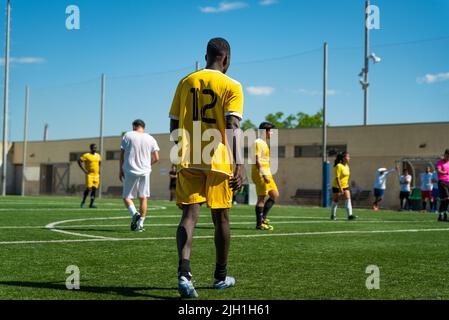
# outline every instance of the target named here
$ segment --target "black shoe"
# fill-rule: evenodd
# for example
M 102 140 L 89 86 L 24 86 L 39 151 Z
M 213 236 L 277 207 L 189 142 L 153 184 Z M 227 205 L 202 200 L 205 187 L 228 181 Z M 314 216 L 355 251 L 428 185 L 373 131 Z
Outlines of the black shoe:
M 443 221 L 443 219 L 442 215 L 439 215 L 438 218 L 439 219 L 436 221 L 441 222 Z
M 130 225 L 131 231 L 136 231 L 137 227 L 137 224 L 141 217 L 142 216 L 138 213 L 137 213 L 133 215 L 131 222 L 131 227 Z
M 448 219 L 448 218 L 447 214 L 444 214 L 443 222 L 444 221 L 445 222 L 449 222 Z
M 348 217 L 349 222 L 350 221 L 358 219 L 357 218 L 357 216 L 352 215 Z
M 337 220 L 336 219 L 336 216 L 332 215 L 331 215 L 330 219 L 333 221 Z
M 90 205 L 89 208 L 94 209 L 96 209 L 98 207 L 94 205 Z

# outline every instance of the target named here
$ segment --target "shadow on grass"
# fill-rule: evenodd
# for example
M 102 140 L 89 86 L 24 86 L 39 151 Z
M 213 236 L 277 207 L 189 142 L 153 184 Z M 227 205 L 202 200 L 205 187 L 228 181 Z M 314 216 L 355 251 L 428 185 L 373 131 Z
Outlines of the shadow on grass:
M 81 283 L 80 290 L 74 290 L 75 292 L 84 292 L 100 294 L 117 295 L 129 298 L 150 298 L 166 300 L 182 300 L 180 297 L 164 296 L 140 292 L 138 291 L 146 291 L 157 290 L 172 291 L 176 294 L 178 294 L 177 288 L 144 287 L 116 287 L 86 286 Z M 49 289 L 67 292 L 68 290 L 65 284 L 57 282 L 41 282 L 19 281 L 0 281 L 0 286 L 6 286 L 28 288 L 45 289 Z M 211 289 L 209 288 L 196 288 L 199 289 Z
M 247 227 L 232 227 L 231 225 L 230 229 L 231 231 L 234 230 L 241 230 L 250 231 L 255 230 L 255 228 Z M 210 227 L 204 226 L 196 226 L 195 229 L 204 230 L 213 230 L 216 229 L 212 226 Z

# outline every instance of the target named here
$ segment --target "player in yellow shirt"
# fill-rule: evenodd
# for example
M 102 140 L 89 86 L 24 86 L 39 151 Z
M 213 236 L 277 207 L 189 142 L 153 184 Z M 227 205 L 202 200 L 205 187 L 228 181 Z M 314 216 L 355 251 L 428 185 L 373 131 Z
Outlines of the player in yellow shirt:
M 199 216 L 201 205 L 206 204 L 210 208 L 215 229 L 216 264 L 213 289 L 224 289 L 234 286 L 235 278 L 227 276 L 227 265 L 230 241 L 229 210 L 232 205 L 233 191 L 241 190 L 243 161 L 232 161 L 239 158 L 238 153 L 239 148 L 230 148 L 230 139 L 236 142 L 243 113 L 243 91 L 240 83 L 225 75 L 230 65 L 230 47 L 228 42 L 221 38 L 214 38 L 208 42 L 206 59 L 207 65 L 205 69 L 191 74 L 181 80 L 177 88 L 170 112 L 172 137 L 178 145 L 179 154 L 178 176 L 176 190 L 177 205 L 184 211 L 177 232 L 177 244 L 179 261 L 178 276 L 178 290 L 182 297 L 197 298 L 197 293 L 192 283 L 190 260 L 193 232 Z M 207 147 L 213 139 L 216 147 L 211 149 Z M 214 138 L 207 138 L 210 133 Z M 232 163 L 236 163 L 234 170 Z
M 252 172 L 251 174 L 253 182 L 255 183 L 258 199 L 255 210 L 256 212 L 256 229 L 261 230 L 273 230 L 273 227 L 269 223 L 267 216 L 269 212 L 279 198 L 279 194 L 278 189 L 271 172 L 270 165 L 270 150 L 267 143 L 270 139 L 273 133 L 272 130 L 276 127 L 272 124 L 264 121 L 259 127 L 261 133 L 261 137 L 255 141 L 255 146 L 256 164 L 252 165 Z M 265 202 L 268 195 L 269 197 Z
M 89 208 L 96 208 L 94 203 L 96 196 L 96 191 L 98 190 L 100 183 L 100 173 L 101 157 L 99 153 L 97 153 L 97 148 L 96 144 L 90 144 L 90 153 L 86 153 L 79 158 L 78 164 L 86 176 L 86 189 L 83 195 L 83 199 L 80 205 L 83 209 L 87 197 L 90 192 L 90 204 Z
M 352 211 L 352 207 L 350 190 L 349 186 L 350 170 L 349 164 L 350 160 L 350 156 L 348 152 L 338 153 L 334 164 L 335 170 L 335 177 L 332 184 L 333 200 L 331 206 L 331 219 L 336 221 L 336 214 L 338 206 L 339 198 L 343 197 L 345 200 L 345 207 L 347 211 L 348 216 L 348 220 L 355 220 L 356 216 L 353 215 Z

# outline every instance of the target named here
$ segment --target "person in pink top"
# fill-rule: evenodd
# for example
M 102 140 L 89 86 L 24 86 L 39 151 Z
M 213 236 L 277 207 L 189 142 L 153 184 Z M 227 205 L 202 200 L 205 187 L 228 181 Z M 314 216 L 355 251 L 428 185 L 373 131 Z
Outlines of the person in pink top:
M 444 158 L 438 161 L 436 165 L 436 169 L 438 176 L 438 186 L 440 202 L 439 214 L 438 221 L 443 221 L 448 222 L 448 218 L 447 216 L 449 204 L 449 149 L 445 149 Z

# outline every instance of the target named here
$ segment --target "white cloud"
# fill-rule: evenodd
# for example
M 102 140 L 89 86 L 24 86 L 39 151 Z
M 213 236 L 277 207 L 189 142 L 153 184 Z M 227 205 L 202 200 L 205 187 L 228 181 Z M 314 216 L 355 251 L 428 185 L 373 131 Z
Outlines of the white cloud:
M 263 6 L 268 6 L 273 5 L 278 3 L 278 0 L 262 0 L 258 3 Z
M 319 96 L 323 95 L 323 91 L 317 90 L 299 89 L 297 92 L 304 95 L 315 96 Z M 329 96 L 335 96 L 339 94 L 340 94 L 340 92 L 334 89 L 329 89 L 328 88 L 327 93 Z
M 204 13 L 219 13 L 226 12 L 234 10 L 242 9 L 248 6 L 248 4 L 244 2 L 222 2 L 216 7 L 209 6 L 207 7 L 200 7 L 200 11 Z
M 11 57 L 10 59 L 10 63 L 13 64 L 38 64 L 46 62 L 47 61 L 43 58 L 37 57 Z M 0 58 L 0 65 L 4 65 L 5 63 L 5 58 L 1 57 Z
M 446 81 L 449 80 L 449 72 L 445 73 L 433 74 L 427 74 L 423 77 L 418 78 L 417 81 L 417 82 L 421 84 L 425 83 L 428 84 L 432 84 L 438 82 Z
M 252 86 L 250 87 L 248 87 L 247 90 L 250 95 L 261 96 L 269 96 L 273 94 L 275 90 L 275 88 L 271 87 L 267 87 L 259 86 L 261 87 Z

